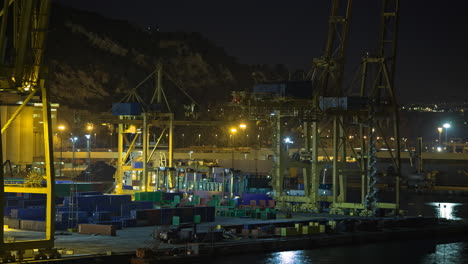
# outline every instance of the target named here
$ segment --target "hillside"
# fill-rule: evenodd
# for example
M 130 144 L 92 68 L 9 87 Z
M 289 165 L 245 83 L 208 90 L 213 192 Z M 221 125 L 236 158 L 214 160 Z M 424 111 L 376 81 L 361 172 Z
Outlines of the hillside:
M 231 91 L 250 89 L 253 83 L 250 66 L 238 64 L 236 59 L 226 54 L 223 48 L 219 47 L 198 33 L 172 32 L 160 32 L 141 28 L 128 22 L 109 19 L 96 14 L 64 7 L 59 5 L 53 5 L 46 54 L 46 63 L 49 68 L 48 84 L 51 88 L 52 100 L 68 107 L 78 109 L 86 109 L 94 111 L 108 111 L 111 107 L 111 103 L 120 101 L 131 90 L 155 69 L 158 60 L 162 61 L 165 74 L 163 85 L 170 104 L 179 111 L 176 105 L 192 103 L 190 99 L 182 94 L 181 89 L 185 90 L 200 106 L 228 100 Z M 138 94 L 143 97 L 152 97 L 155 80 L 150 78 L 147 83 L 139 88 Z

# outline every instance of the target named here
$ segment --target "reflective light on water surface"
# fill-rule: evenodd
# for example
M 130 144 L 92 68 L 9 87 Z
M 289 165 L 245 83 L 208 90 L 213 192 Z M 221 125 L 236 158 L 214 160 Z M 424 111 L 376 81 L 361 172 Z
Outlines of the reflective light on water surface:
M 449 264 L 456 263 L 466 263 L 466 257 L 463 253 L 466 247 L 466 243 L 461 242 L 457 243 L 439 244 L 435 246 L 435 252 L 426 256 L 423 263 L 445 263 Z
M 457 217 L 456 212 L 457 212 L 456 207 L 462 204 L 460 203 L 440 203 L 434 202 L 432 203 L 428 203 L 428 205 L 433 206 L 435 209 L 436 217 L 443 218 L 445 218 L 449 220 L 459 220 L 462 218 Z
M 287 251 L 272 253 L 271 255 L 265 263 L 272 264 L 287 264 L 306 263 L 311 263 L 308 261 L 310 261 L 309 257 L 304 254 L 304 251 L 299 250 L 297 251 Z

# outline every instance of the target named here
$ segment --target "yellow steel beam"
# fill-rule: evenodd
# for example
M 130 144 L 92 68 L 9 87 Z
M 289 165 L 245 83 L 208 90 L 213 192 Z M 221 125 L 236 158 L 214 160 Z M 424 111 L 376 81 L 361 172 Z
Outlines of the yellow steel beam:
M 54 246 L 54 241 L 52 240 L 29 240 L 31 241 L 26 241 L 7 243 L 0 243 L 0 251 L 13 251 L 29 249 L 36 249 L 53 248 Z
M 38 188 L 36 187 L 19 187 L 5 186 L 4 189 L 5 191 L 3 192 L 18 193 L 30 193 L 43 194 L 47 194 L 47 188 L 43 187 Z
M 4 3 L 4 9 L 0 10 L 0 16 L 3 16 L 4 12 L 5 14 L 7 10 L 5 8 L 7 8 L 12 4 L 14 0 L 8 0 L 10 1 L 5 1 Z
M 5 193 L 4 186 L 4 173 L 3 152 L 3 138 L 1 134 L 0 135 L 0 211 L 3 212 L 4 210 L 4 196 L 5 198 L 4 191 Z M 0 227 L 1 225 L 0 232 L 0 247 L 3 246 L 4 242 L 4 228 L 3 230 L 4 222 L 4 217 L 0 217 Z M 0 125 L 1 123 L 1 114 L 0 116 Z
M 159 144 L 159 143 L 163 136 L 165 131 L 166 131 L 166 128 L 164 128 L 157 140 L 148 158 L 147 159 L 147 164 L 150 161 Z
M 173 125 L 176 126 L 221 126 L 232 125 L 233 122 L 217 121 L 193 121 L 177 120 L 173 120 Z M 98 118 L 97 121 L 102 123 L 123 124 L 143 125 L 143 120 L 137 119 L 127 119 L 107 118 Z M 151 125 L 159 126 L 164 125 L 170 122 L 170 120 L 148 120 L 148 124 Z
M 339 208 L 356 209 L 365 209 L 364 205 L 360 203 L 333 203 L 332 206 L 334 208 Z
M 41 79 L 40 84 L 42 99 L 43 133 L 44 131 L 44 149 L 46 176 L 46 188 L 47 192 L 46 199 L 46 240 L 52 240 L 52 246 L 53 244 L 55 229 L 55 173 L 53 161 L 54 161 L 53 154 L 53 143 L 52 128 L 51 109 L 50 109 L 48 89 L 45 85 L 43 79 Z
M 337 208 L 356 209 L 365 209 L 365 207 L 363 204 L 359 203 L 333 203 L 332 206 L 333 208 Z M 396 209 L 398 208 L 397 204 L 393 203 L 376 203 L 375 208 L 388 209 Z
M 1 134 L 3 134 L 10 126 L 16 118 L 21 112 L 28 103 L 36 93 L 37 89 L 35 89 L 30 93 L 20 106 L 13 114 L 10 118 L 1 129 Z
M 136 134 L 133 139 L 126 153 L 121 162 L 123 163 L 121 164 L 124 164 L 130 154 L 130 153 L 133 148 L 137 138 L 138 138 L 139 134 Z
M 123 173 L 124 175 L 123 168 L 124 164 L 122 159 L 123 151 L 123 124 L 119 124 L 118 127 L 118 155 L 117 162 L 116 183 L 117 181 L 116 188 L 116 193 L 120 195 L 123 191 Z
M 147 113 L 142 113 L 143 117 L 143 126 L 141 130 L 142 135 L 143 147 L 142 155 L 143 171 L 143 175 L 141 183 L 140 181 L 140 186 L 142 190 L 148 191 L 150 187 L 151 176 L 148 175 L 148 170 L 147 161 L 148 157 L 149 139 L 149 134 L 148 117 Z
M 51 5 L 51 0 L 41 0 L 38 12 L 34 14 L 36 19 L 33 19 L 32 37 L 33 39 L 31 48 L 34 50 L 34 62 L 33 68 L 31 74 L 32 74 L 31 78 L 35 81 L 39 78 L 41 67 L 43 60 L 45 48 L 45 44 L 48 30 L 49 26 L 49 12 Z
M 174 115 L 172 114 L 170 115 L 169 128 L 169 138 L 168 157 L 168 167 L 173 167 L 173 123 Z M 173 176 L 178 174 L 170 170 L 169 172 L 168 170 L 168 183 L 171 189 L 172 187 L 173 189 L 175 180 Z
M 395 203 L 376 203 L 376 208 L 387 209 L 399 209 L 399 204 Z

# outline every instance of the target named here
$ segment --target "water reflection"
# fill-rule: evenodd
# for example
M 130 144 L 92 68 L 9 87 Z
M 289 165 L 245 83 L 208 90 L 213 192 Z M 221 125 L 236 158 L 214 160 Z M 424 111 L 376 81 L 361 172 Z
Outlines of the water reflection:
M 299 251 L 285 251 L 281 252 L 273 253 L 271 255 L 265 263 L 272 264 L 291 264 L 302 263 L 306 264 L 307 263 L 311 263 L 309 258 L 305 253 L 305 252 L 301 250 L 302 251 L 297 250 Z
M 467 259 L 463 252 L 466 246 L 466 243 L 461 242 L 457 243 L 440 244 L 436 245 L 435 252 L 426 256 L 423 263 L 466 263 Z
M 458 220 L 462 219 L 458 217 L 456 213 L 457 213 L 456 207 L 462 203 L 442 203 L 433 202 L 427 204 L 430 205 L 434 207 L 435 209 L 436 217 L 443 218 L 445 218 L 449 220 Z

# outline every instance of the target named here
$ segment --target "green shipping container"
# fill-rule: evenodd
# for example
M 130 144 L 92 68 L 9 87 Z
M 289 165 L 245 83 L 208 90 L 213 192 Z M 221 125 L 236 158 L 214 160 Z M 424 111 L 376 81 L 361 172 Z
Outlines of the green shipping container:
M 199 215 L 195 215 L 194 218 L 194 223 L 198 224 L 201 223 L 201 216 Z

